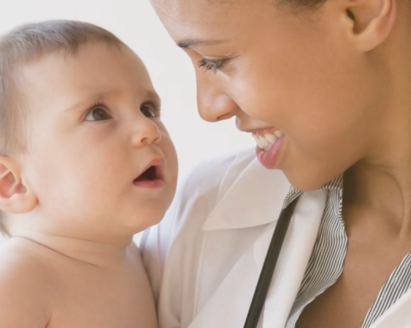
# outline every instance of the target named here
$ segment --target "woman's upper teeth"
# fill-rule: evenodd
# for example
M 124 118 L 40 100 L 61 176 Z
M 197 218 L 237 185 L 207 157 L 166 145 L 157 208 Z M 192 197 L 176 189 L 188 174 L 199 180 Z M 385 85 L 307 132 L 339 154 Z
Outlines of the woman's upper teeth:
M 278 130 L 274 132 L 274 134 L 269 133 L 259 134 L 253 134 L 253 136 L 259 148 L 266 150 L 266 151 L 270 149 L 272 145 L 276 142 L 278 138 L 279 138 L 284 134 L 280 131 Z
M 276 134 L 277 138 L 281 138 L 283 135 L 283 134 L 280 130 L 276 130 L 278 131 L 275 131 L 275 136 Z

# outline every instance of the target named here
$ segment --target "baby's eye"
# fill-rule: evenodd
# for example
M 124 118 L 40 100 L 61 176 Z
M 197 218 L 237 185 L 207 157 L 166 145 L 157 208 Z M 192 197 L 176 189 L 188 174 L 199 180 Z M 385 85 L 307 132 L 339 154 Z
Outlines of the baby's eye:
M 87 121 L 98 121 L 107 120 L 111 118 L 112 117 L 108 114 L 106 109 L 101 106 L 96 106 L 90 110 L 85 119 Z
M 154 118 L 159 116 L 159 109 L 158 109 L 152 105 L 148 104 L 143 104 L 140 109 L 144 116 L 148 117 L 149 118 Z

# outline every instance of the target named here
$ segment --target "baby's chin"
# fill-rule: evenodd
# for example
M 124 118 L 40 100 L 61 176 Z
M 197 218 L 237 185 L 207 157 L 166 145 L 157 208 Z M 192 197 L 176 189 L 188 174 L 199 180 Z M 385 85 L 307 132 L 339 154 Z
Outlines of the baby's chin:
M 150 227 L 159 223 L 163 218 L 172 200 L 159 197 L 158 199 L 129 201 L 123 202 L 118 206 L 104 207 L 103 205 L 99 208 L 93 209 L 88 206 L 82 209 L 81 206 L 66 207 L 63 216 L 62 211 L 55 207 L 46 213 L 42 212 L 37 215 L 30 213 L 10 216 L 7 221 L 7 227 L 12 236 L 21 235 L 22 231 L 30 231 L 40 236 L 59 236 L 63 238 L 101 242 L 108 242 L 123 243 L 132 238 L 136 234 L 141 232 Z M 28 220 L 21 220 L 24 218 Z
M 167 210 L 168 206 L 163 205 L 163 206 L 159 204 L 158 206 L 144 209 L 142 209 L 131 214 L 121 220 L 121 226 L 126 230 L 128 230 L 131 235 L 133 235 L 145 230 L 146 229 L 159 223 L 164 217 Z

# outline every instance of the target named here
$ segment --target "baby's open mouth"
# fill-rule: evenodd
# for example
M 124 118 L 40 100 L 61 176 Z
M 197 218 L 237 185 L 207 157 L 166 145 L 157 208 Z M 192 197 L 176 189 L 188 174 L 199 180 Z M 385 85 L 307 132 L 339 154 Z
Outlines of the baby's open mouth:
M 162 174 L 160 166 L 150 166 L 147 170 L 143 172 L 140 176 L 135 179 L 134 182 L 145 181 L 150 181 L 159 179 L 163 179 Z
M 163 160 L 153 160 L 149 165 L 147 169 L 136 178 L 132 183 L 136 186 L 147 188 L 160 188 L 164 186 L 164 181 L 163 170 L 164 164 Z

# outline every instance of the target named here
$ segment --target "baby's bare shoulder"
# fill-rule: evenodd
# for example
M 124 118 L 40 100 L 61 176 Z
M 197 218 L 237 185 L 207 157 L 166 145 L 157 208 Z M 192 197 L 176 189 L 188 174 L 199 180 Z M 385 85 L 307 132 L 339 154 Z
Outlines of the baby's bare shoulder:
M 43 263 L 37 257 L 36 251 L 32 249 L 37 246 L 32 245 L 30 241 L 18 238 L 11 238 L 0 250 L 0 328 L 13 327 L 29 328 L 46 327 L 49 318 L 50 310 L 50 301 L 51 291 L 48 281 L 47 271 Z

